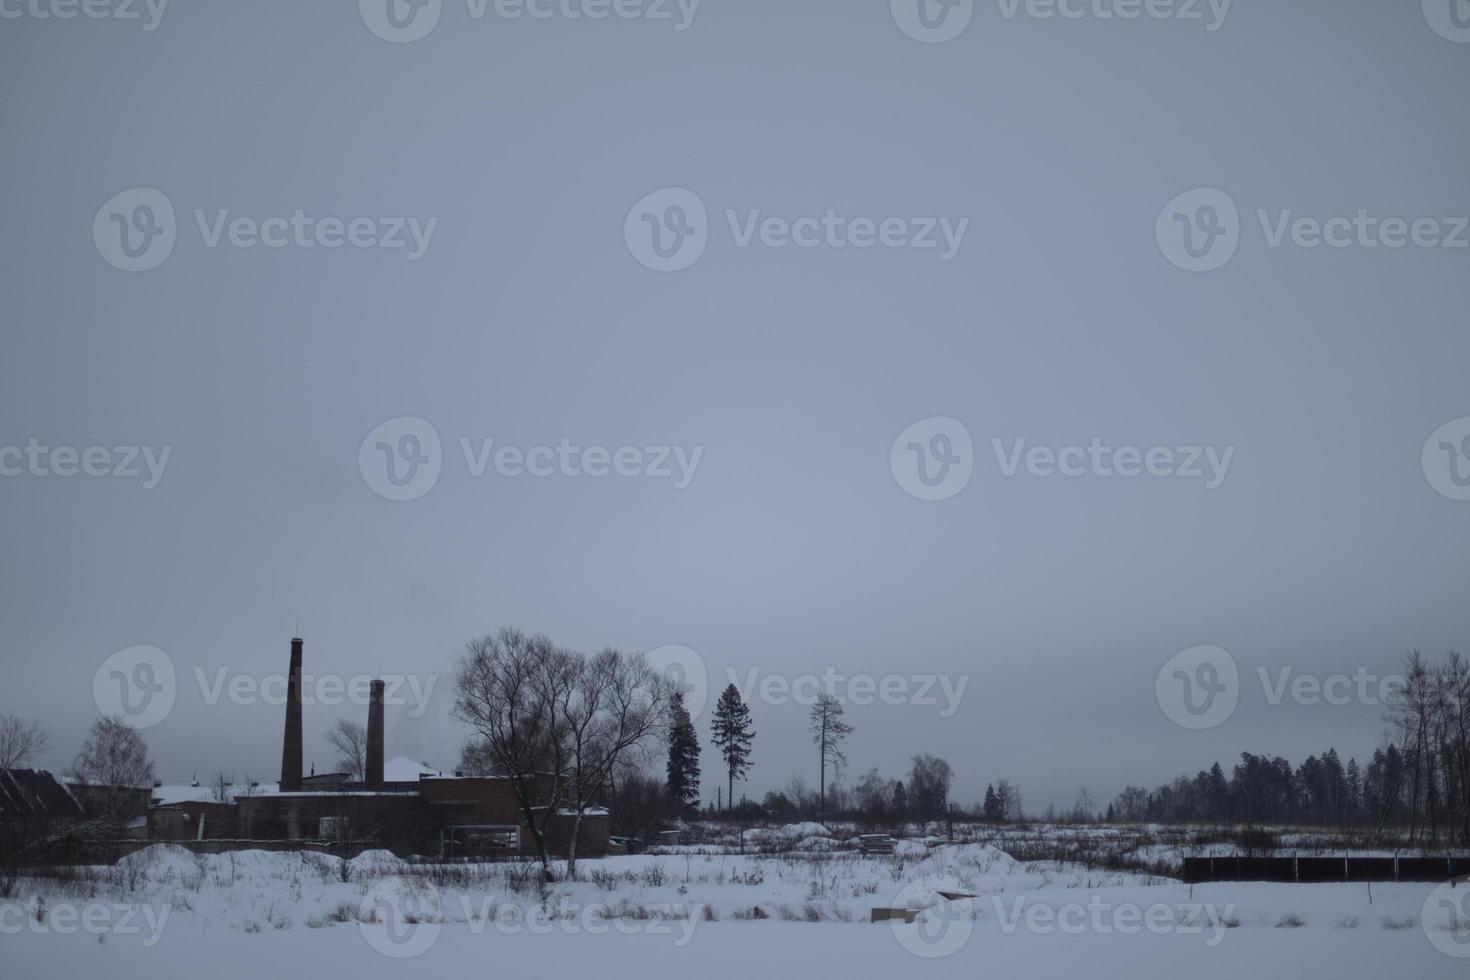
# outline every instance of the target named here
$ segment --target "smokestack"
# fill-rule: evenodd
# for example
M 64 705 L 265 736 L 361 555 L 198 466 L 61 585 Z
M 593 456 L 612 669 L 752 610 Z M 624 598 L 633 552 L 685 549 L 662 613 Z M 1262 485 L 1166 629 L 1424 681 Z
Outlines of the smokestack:
M 303 641 L 299 638 L 293 638 L 291 642 L 290 670 L 288 684 L 280 786 L 280 792 L 300 792 L 302 788 L 303 736 L 302 727 L 302 675 Z
M 384 782 L 384 694 L 385 686 L 383 680 L 373 680 L 370 685 L 370 699 L 367 730 L 367 741 L 364 780 L 367 789 L 381 789 Z

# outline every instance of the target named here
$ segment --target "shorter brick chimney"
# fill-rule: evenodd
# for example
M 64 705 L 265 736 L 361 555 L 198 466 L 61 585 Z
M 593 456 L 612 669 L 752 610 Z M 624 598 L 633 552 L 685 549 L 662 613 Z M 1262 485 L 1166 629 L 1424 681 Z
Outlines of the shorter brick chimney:
M 385 685 L 382 680 L 373 680 L 370 685 L 370 698 L 367 728 L 367 740 L 364 779 L 365 788 L 373 790 L 381 789 L 384 783 L 384 697 Z

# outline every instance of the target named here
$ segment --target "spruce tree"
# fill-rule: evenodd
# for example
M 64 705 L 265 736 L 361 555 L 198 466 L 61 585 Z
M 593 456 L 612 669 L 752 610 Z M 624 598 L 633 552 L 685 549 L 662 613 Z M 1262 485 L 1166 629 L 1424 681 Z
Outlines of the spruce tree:
M 712 734 L 714 743 L 721 751 L 727 770 L 727 808 L 733 806 L 733 782 L 735 778 L 744 778 L 748 771 L 752 740 L 755 732 L 750 726 L 751 720 L 749 708 L 743 701 L 736 686 L 732 682 L 722 693 L 717 703 L 712 722 Z
M 992 784 L 987 784 L 982 810 L 985 820 L 998 823 L 1003 819 L 1001 804 Z
M 682 692 L 675 692 L 671 705 L 672 717 L 669 738 L 669 751 L 666 771 L 668 794 L 681 817 L 693 817 L 697 812 L 700 796 L 700 769 L 698 737 L 689 714 L 684 705 Z

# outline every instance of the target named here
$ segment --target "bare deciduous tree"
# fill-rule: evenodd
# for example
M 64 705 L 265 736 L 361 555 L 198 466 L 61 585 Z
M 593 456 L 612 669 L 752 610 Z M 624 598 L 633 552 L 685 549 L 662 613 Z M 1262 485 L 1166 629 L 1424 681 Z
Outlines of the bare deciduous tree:
M 212 800 L 218 803 L 229 803 L 231 799 L 231 794 L 233 779 L 233 774 L 218 770 L 211 779 L 209 786 Z
M 145 743 L 139 733 L 119 717 L 105 717 L 95 723 L 73 765 L 73 772 L 90 784 L 101 787 L 106 817 L 117 822 L 124 822 L 138 815 L 146 805 L 147 796 L 138 794 L 137 789 L 151 788 L 154 778 L 154 769 Z
M 471 726 L 476 736 L 465 748 L 461 765 L 470 771 L 493 772 L 508 777 L 548 880 L 552 880 L 546 842 L 547 831 L 564 806 L 570 806 L 572 825 L 568 848 L 568 874 L 575 874 L 578 835 L 586 808 L 598 797 L 619 767 L 634 762 L 642 745 L 662 729 L 668 697 L 667 683 L 638 656 L 626 656 L 610 648 L 590 658 L 554 645 L 548 638 L 503 628 L 496 635 L 473 641 L 458 673 L 456 715 Z
M 335 764 L 348 775 L 349 780 L 363 782 L 366 765 L 367 732 L 364 724 L 346 719 L 341 719 L 325 735 L 326 740 L 336 753 Z
M 567 720 L 565 753 L 570 769 L 568 800 L 573 809 L 573 824 L 568 847 L 567 876 L 574 876 L 580 828 L 586 809 L 606 787 L 617 767 L 627 762 L 636 762 L 635 754 L 661 730 L 666 718 L 670 689 L 664 678 L 648 666 L 642 655 L 624 655 L 610 648 L 578 663 L 574 683 L 567 689 L 562 714 Z
M 567 796 L 566 720 L 563 710 L 567 692 L 576 681 L 576 656 L 559 648 L 543 635 L 532 636 L 512 628 L 502 628 L 498 633 L 471 641 L 457 673 L 455 715 L 471 726 L 476 738 L 466 750 L 466 759 L 508 778 L 540 861 L 545 882 L 553 881 L 546 841 L 547 829 Z
M 14 713 L 0 714 L 0 769 L 17 768 L 45 750 L 48 744 L 48 736 L 45 726 L 38 720 L 27 721 Z

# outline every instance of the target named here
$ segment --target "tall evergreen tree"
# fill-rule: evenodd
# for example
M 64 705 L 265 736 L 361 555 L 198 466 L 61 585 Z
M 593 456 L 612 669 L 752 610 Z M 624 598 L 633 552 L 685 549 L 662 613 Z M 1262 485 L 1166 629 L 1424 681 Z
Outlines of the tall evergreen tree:
M 903 781 L 899 780 L 894 785 L 892 797 L 892 804 L 895 823 L 902 824 L 907 818 L 909 807 L 908 796 Z
M 985 821 L 998 823 L 1002 821 L 1004 816 L 1002 805 L 994 789 L 993 784 L 987 784 L 982 810 Z
M 666 770 L 668 795 L 682 817 L 692 816 L 697 812 L 700 799 L 700 749 L 696 730 L 684 704 L 682 692 L 675 691 L 671 703 L 672 716 L 669 737 L 669 750 Z
M 750 709 L 742 699 L 736 686 L 732 683 L 722 693 L 717 703 L 712 722 L 713 741 L 720 750 L 727 769 L 727 807 L 733 806 L 733 783 L 735 778 L 744 778 L 748 771 L 752 739 L 756 733 L 751 727 Z
M 810 711 L 809 722 L 813 743 L 819 748 L 820 768 L 819 797 L 819 822 L 825 824 L 826 806 L 826 775 L 830 758 L 833 769 L 838 770 L 846 762 L 842 747 L 847 735 L 853 731 L 853 726 L 842 721 L 843 709 L 841 703 L 834 695 L 824 693 L 818 696 Z

